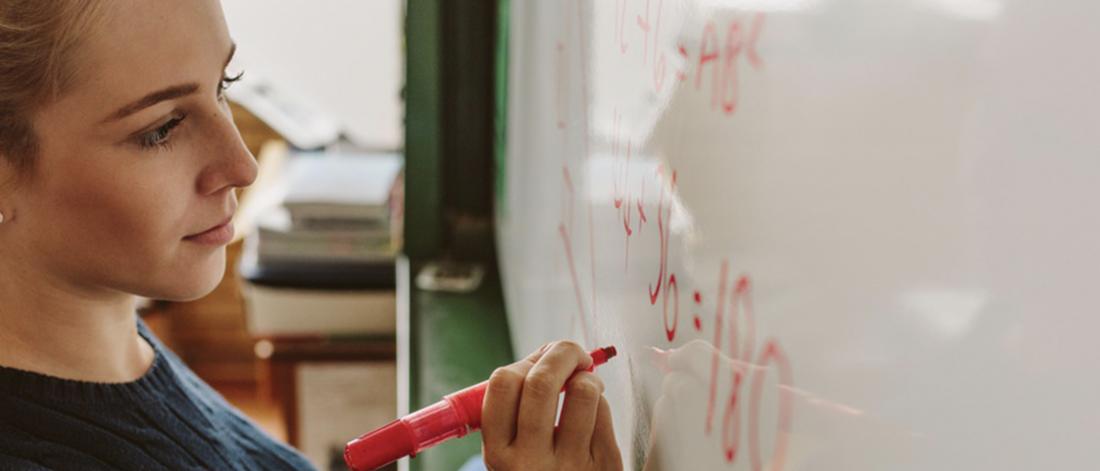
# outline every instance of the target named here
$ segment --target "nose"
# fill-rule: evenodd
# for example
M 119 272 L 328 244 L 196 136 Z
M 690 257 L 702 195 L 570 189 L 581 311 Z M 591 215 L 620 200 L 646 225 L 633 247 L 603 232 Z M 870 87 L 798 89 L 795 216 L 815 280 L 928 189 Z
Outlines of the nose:
M 197 183 L 199 193 L 203 195 L 217 194 L 227 188 L 236 188 L 247 187 L 256 179 L 258 168 L 255 158 L 247 148 L 227 109 L 225 115 L 217 117 L 213 121 L 209 144 L 203 149 L 209 153 L 208 163 L 201 173 Z

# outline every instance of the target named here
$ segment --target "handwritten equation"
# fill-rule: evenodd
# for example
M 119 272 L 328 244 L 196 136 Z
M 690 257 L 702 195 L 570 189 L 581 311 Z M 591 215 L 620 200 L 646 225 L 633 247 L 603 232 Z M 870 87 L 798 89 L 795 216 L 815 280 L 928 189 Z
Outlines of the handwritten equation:
M 736 111 L 739 91 L 739 64 L 743 59 L 754 69 L 762 69 L 763 62 L 757 47 L 766 18 L 764 13 L 751 13 L 748 18 L 737 18 L 721 22 L 706 21 L 697 36 L 700 40 L 696 46 L 679 39 L 670 42 L 662 33 L 662 23 L 667 14 L 664 0 L 647 0 L 636 2 L 633 10 L 627 0 L 616 0 L 613 30 L 620 55 L 640 54 L 644 73 L 648 74 L 654 91 L 661 92 L 669 77 L 678 82 L 691 82 L 696 91 L 704 92 L 704 82 L 709 82 L 710 105 L 730 116 Z M 632 51 L 628 39 L 628 12 L 638 10 L 634 17 L 635 34 L 641 36 L 641 48 Z M 670 68 L 666 44 L 673 44 L 676 59 Z
M 682 39 L 671 38 L 661 28 L 667 9 L 665 0 L 615 0 L 614 23 L 611 28 L 618 53 L 625 57 L 641 58 L 641 69 L 637 71 L 656 93 L 663 92 L 669 80 L 688 86 L 695 92 L 708 94 L 711 109 L 732 117 L 738 109 L 742 68 L 745 63 L 754 71 L 762 70 L 765 65 L 758 46 L 766 21 L 766 14 L 761 12 L 746 13 L 740 17 L 719 21 L 707 20 L 696 34 L 698 41 L 689 43 Z M 581 27 L 579 39 L 571 48 L 569 38 L 563 37 L 554 44 L 554 109 L 556 126 L 560 129 L 566 128 L 569 115 L 568 97 L 574 66 L 582 76 L 586 74 L 587 41 Z M 578 23 L 583 24 L 583 2 L 575 1 Z M 627 35 L 640 36 L 640 47 L 632 47 Z M 572 29 L 571 13 L 567 11 L 562 14 L 566 20 L 565 29 Z M 634 13 L 634 23 L 628 22 L 628 13 Z M 570 53 L 574 50 L 575 60 L 583 63 L 574 64 Z M 675 58 L 670 65 L 669 54 Z M 571 2 L 562 2 L 566 7 Z M 582 85 L 581 92 L 586 92 Z
M 766 339 L 758 349 L 751 277 L 745 273 L 730 281 L 728 260 L 721 260 L 717 286 L 711 294 L 704 295 L 703 289 L 692 289 L 689 300 L 682 303 L 680 282 L 669 266 L 672 207 L 670 200 L 676 189 L 677 172 L 659 168 L 654 179 L 661 187 L 655 208 L 659 257 L 655 278 L 646 288 L 645 297 L 651 306 L 660 305 L 661 324 L 668 344 L 676 342 L 681 328 L 681 309 L 689 305 L 692 312 L 690 327 L 697 333 L 713 329 L 711 344 L 714 349 L 709 378 L 709 393 L 704 431 L 707 436 L 714 435 L 717 421 L 725 460 L 731 464 L 736 462 L 742 449 L 742 428 L 747 418 L 749 460 L 753 469 L 763 469 L 760 433 L 761 404 L 766 376 L 773 369 L 778 376 L 778 385 L 793 386 L 793 374 L 790 362 L 780 342 L 775 339 Z M 558 227 L 577 307 L 577 316 L 585 343 L 592 346 L 594 313 L 586 308 L 585 285 L 578 274 L 575 247 L 569 221 L 563 220 Z M 780 403 L 770 469 L 782 469 L 792 422 L 793 403 L 789 394 L 776 391 Z M 644 213 L 644 198 L 635 199 L 625 194 L 613 202 L 619 215 L 613 228 L 626 231 L 627 238 L 647 223 L 640 217 L 631 221 L 629 213 Z M 575 192 L 569 167 L 563 167 L 562 179 L 570 209 L 562 213 L 570 215 Z M 731 384 L 727 397 L 718 397 L 719 383 Z M 708 307 L 714 310 L 713 319 L 705 320 L 701 312 Z M 720 368 L 722 356 L 732 360 L 732 367 Z M 712 306 L 707 304 L 710 299 L 716 300 Z
M 761 437 L 761 407 L 766 394 L 779 400 L 771 452 L 766 462 L 770 469 L 783 469 L 793 417 L 793 398 L 782 389 L 794 385 L 791 362 L 778 339 L 764 338 L 759 345 L 751 275 L 742 274 L 731 280 L 729 259 L 720 260 L 717 287 L 692 287 L 676 276 L 671 259 L 681 255 L 672 252 L 672 222 L 678 194 L 679 176 L 677 169 L 665 162 L 644 175 L 630 175 L 639 149 L 627 130 L 626 117 L 616 108 L 611 112 L 609 146 L 613 169 L 609 180 L 585 183 L 610 189 L 615 217 L 608 226 L 604 218 L 594 224 L 593 203 L 583 200 L 587 218 L 587 244 L 578 244 L 574 231 L 578 193 L 572 165 L 564 156 L 561 165 L 562 210 L 557 230 L 576 305 L 575 321 L 587 346 L 597 341 L 598 292 L 594 230 L 613 230 L 622 233 L 623 274 L 652 271 L 641 296 L 654 308 L 654 321 L 659 316 L 665 342 L 671 346 L 683 340 L 685 328 L 694 338 L 709 334 L 714 351 L 709 373 L 705 422 L 701 431 L 707 436 L 719 436 L 724 460 L 731 465 L 746 453 L 752 470 L 764 469 L 765 459 Z M 682 31 L 663 31 L 669 10 L 665 0 L 615 0 L 611 27 L 613 51 L 602 51 L 626 57 L 641 57 L 641 77 L 658 93 L 672 80 L 686 89 L 708 94 L 710 108 L 730 117 L 738 110 L 741 64 L 746 62 L 753 71 L 763 69 L 763 61 L 757 48 L 766 19 L 764 13 L 749 13 L 732 19 L 704 21 L 696 36 L 678 36 Z M 583 163 L 591 160 L 587 59 L 586 0 L 562 1 L 564 24 L 552 51 L 554 68 L 554 126 L 561 134 L 564 146 L 569 133 L 581 132 Z M 631 268 L 631 242 L 650 223 L 655 224 L 657 266 Z M 578 248 L 588 245 L 589 274 L 578 263 Z M 579 90 L 580 113 L 569 110 L 570 90 Z M 768 374 L 776 375 L 777 390 L 765 391 Z M 571 128 L 570 116 L 584 120 Z M 681 320 L 681 310 L 690 313 L 690 320 Z M 604 30 L 598 24 L 591 26 L 598 35 Z M 698 37 L 698 42 L 686 43 L 686 37 Z M 706 310 L 713 310 L 713 317 L 706 316 Z

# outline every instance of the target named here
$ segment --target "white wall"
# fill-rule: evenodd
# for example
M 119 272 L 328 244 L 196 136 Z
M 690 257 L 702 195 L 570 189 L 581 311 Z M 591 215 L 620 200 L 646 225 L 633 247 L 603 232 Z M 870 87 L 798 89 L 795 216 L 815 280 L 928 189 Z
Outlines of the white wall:
M 350 136 L 358 143 L 374 147 L 395 149 L 403 147 L 403 106 L 400 96 L 403 80 L 403 30 L 404 2 L 400 0 L 281 0 L 277 2 L 260 0 L 222 0 L 231 33 L 239 46 L 235 67 L 242 68 L 250 75 L 270 79 L 281 89 L 287 89 L 345 125 Z

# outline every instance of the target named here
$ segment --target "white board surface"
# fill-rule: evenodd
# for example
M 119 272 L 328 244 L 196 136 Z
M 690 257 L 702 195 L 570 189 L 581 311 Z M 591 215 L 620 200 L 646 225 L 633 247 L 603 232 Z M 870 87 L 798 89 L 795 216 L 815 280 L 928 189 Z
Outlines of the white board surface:
M 615 344 L 624 355 L 601 368 L 628 469 L 961 470 L 1095 469 L 1100 422 L 1100 295 L 1100 3 L 1088 0 L 512 0 L 507 151 L 498 210 L 499 249 L 516 352 L 530 352 L 546 341 L 570 337 L 590 347 Z

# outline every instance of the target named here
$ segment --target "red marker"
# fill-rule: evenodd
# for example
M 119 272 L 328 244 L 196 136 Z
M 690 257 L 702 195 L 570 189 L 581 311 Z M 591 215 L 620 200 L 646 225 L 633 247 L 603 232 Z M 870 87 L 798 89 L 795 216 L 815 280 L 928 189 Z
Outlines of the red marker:
M 479 429 L 481 424 L 482 405 L 489 382 L 485 381 L 449 395 L 437 403 L 394 421 L 389 424 L 349 442 L 345 449 L 345 460 L 351 471 L 363 471 L 374 470 L 406 456 L 414 457 L 417 453 L 447 440 L 464 436 L 471 431 Z M 605 347 L 589 352 L 594 362 L 588 371 L 593 371 L 595 367 L 605 363 L 617 354 L 615 347 Z

